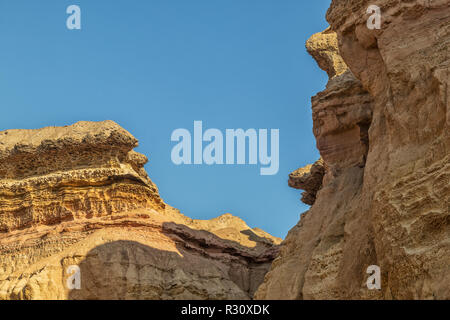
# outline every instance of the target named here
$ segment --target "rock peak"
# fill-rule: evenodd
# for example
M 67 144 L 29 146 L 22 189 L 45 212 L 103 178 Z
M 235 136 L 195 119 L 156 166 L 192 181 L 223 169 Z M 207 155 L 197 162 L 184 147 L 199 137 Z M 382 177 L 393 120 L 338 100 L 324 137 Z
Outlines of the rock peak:
M 309 54 L 316 60 L 318 64 L 321 69 L 327 72 L 330 79 L 336 76 L 344 73 L 348 68 L 341 56 L 340 57 L 337 38 L 337 34 L 330 29 L 332 28 L 328 28 L 321 32 L 317 33 L 313 35 L 307 40 L 306 44 L 306 48 Z

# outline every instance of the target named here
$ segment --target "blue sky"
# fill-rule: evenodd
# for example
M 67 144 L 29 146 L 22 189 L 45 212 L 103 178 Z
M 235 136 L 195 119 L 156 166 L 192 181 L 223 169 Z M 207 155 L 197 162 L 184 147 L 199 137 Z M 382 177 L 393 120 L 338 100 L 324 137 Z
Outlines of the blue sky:
M 281 238 L 298 222 L 300 214 L 309 208 L 299 201 L 300 191 L 289 188 L 287 184 L 288 174 L 299 167 L 315 161 L 319 156 L 312 131 L 310 97 L 325 88 L 327 77 L 306 52 L 304 45 L 309 36 L 326 28 L 325 13 L 331 1 L 271 0 L 94 0 L 74 1 L 56 0 L 0 0 L 0 104 L 2 112 L 0 130 L 15 128 L 33 128 L 68 125 L 81 120 L 114 120 L 134 135 L 141 142 L 137 150 L 150 158 L 146 168 L 165 201 L 192 218 L 207 219 L 229 212 L 244 219 L 249 226 L 261 228 Z M 202 120 L 205 128 L 229 129 L 268 128 L 280 129 L 280 167 L 277 175 L 261 176 L 257 165 L 176 166 L 171 160 L 171 149 L 176 144 L 170 141 L 172 131 L 178 128 L 193 130 L 193 120 Z M 82 30 L 68 30 L 66 26 L 66 8 L 73 3 L 81 8 Z

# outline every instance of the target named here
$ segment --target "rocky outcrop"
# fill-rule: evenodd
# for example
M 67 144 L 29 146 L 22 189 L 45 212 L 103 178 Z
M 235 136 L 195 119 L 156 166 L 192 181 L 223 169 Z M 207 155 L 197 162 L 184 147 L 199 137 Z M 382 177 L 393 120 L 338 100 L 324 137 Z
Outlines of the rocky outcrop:
M 450 112 L 449 107 L 450 9 L 448 1 L 377 1 L 383 15 L 381 29 L 368 30 L 366 22 L 369 17 L 365 10 L 373 3 L 365 0 L 353 1 L 333 0 L 327 15 L 332 30 L 313 36 L 307 45 L 309 51 L 330 76 L 326 90 L 312 98 L 314 132 L 325 169 L 321 187 L 310 210 L 303 214 L 299 222 L 289 233 L 255 297 L 259 299 L 450 299 Z M 369 265 L 378 265 L 381 271 L 381 290 L 369 290 L 366 284 Z M 336 71 L 337 51 L 349 69 Z M 333 31 L 338 42 L 331 40 Z M 332 43 L 339 43 L 338 47 L 330 48 Z
M 301 201 L 309 205 L 313 205 L 316 199 L 317 192 L 322 188 L 323 177 L 325 173 L 324 160 L 320 159 L 313 164 L 303 167 L 296 170 L 290 174 L 288 182 L 289 186 L 298 189 L 306 190 L 302 194 Z
M 141 208 L 161 210 L 166 206 L 159 197 L 157 188 L 148 177 L 143 167 L 147 160 L 145 156 L 133 151 L 138 143 L 134 137 L 112 121 L 99 122 L 79 122 L 73 125 L 60 128 L 51 127 L 35 130 L 9 130 L 0 132 L 0 190 L 1 194 L 0 211 L 0 232 L 9 232 L 38 225 L 55 225 L 63 221 L 68 221 L 78 218 L 100 216 Z
M 9 130 L 0 132 L 0 299 L 248 299 L 252 297 L 277 253 L 280 240 L 258 229 L 251 229 L 240 219 L 229 214 L 207 221 L 189 219 L 162 201 L 156 188 L 143 168 L 148 158 L 132 150 L 137 146 L 137 140 L 128 132 L 112 121 L 97 122 L 81 122 L 65 127 L 52 127 L 35 130 Z M 71 288 L 67 284 L 74 266 L 80 270 L 81 288 Z

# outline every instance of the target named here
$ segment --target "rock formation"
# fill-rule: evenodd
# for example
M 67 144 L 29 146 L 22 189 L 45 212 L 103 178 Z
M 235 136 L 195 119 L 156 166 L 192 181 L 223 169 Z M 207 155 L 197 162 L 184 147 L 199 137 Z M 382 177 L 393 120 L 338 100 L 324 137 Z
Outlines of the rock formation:
M 278 248 L 279 240 L 258 229 L 251 229 L 240 219 L 227 214 L 208 221 L 191 220 L 163 202 L 143 167 L 148 159 L 132 150 L 138 145 L 136 139 L 113 122 L 82 122 L 63 128 L 46 128 L 38 130 L 7 130 L 0 133 L 0 299 L 247 299 L 253 296 L 258 299 L 450 299 L 450 112 L 449 108 L 450 38 L 450 4 L 448 0 L 379 0 L 376 4 L 381 8 L 382 20 L 381 28 L 372 30 L 367 27 L 369 0 L 333 0 L 327 15 L 331 27 L 311 37 L 306 48 L 330 77 L 326 89 L 312 98 L 313 128 L 321 158 L 317 163 L 294 171 L 289 177 L 289 186 L 305 190 L 301 199 L 311 206 Z M 381 290 L 369 290 L 366 284 L 367 267 L 378 265 L 381 271 Z M 69 266 L 80 268 L 81 289 L 68 289 Z
M 313 205 L 316 199 L 317 192 L 322 188 L 323 177 L 325 173 L 324 160 L 320 159 L 313 164 L 296 170 L 289 175 L 289 179 L 288 183 L 290 187 L 305 190 L 302 194 L 301 201 L 309 205 Z
M 128 132 L 112 121 L 97 122 L 79 122 L 71 126 L 46 128 L 35 130 L 7 130 L 0 133 L 0 299 L 248 299 L 252 297 L 277 253 L 280 240 L 258 229 L 251 229 L 240 219 L 229 214 L 207 221 L 189 219 L 162 201 L 156 187 L 149 178 L 144 168 L 148 158 L 132 150 L 137 146 L 137 140 Z M 72 273 L 70 266 L 77 266 L 80 271 L 81 289 L 71 288 L 67 284 Z
M 284 240 L 279 254 L 255 295 L 256 299 L 450 299 L 450 110 L 449 106 L 450 36 L 450 4 L 448 0 L 426 1 L 402 1 L 382 0 L 375 3 L 381 8 L 382 18 L 381 29 L 369 30 L 365 24 L 370 15 L 365 12 L 372 3 L 367 0 L 347 1 L 333 0 L 327 15 L 331 28 L 313 36 L 307 43 L 307 49 L 330 78 L 326 89 L 312 98 L 313 122 L 314 132 L 323 163 L 298 170 L 290 175 L 289 185 L 307 190 L 304 202 L 312 205 Z M 378 265 L 381 271 L 381 290 L 369 290 L 365 282 L 369 276 L 366 272 L 369 265 Z

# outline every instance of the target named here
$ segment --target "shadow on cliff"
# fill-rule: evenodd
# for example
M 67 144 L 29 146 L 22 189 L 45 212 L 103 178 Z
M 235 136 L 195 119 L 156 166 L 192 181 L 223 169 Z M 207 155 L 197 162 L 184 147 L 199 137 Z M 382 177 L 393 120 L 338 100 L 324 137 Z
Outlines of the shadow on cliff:
M 142 244 L 138 242 L 121 240 L 107 243 L 100 245 L 89 251 L 84 259 L 78 265 L 80 270 L 81 288 L 70 290 L 67 298 L 70 300 L 139 299 L 157 299 L 162 294 L 161 289 L 162 278 L 158 284 L 157 282 L 158 278 L 162 277 L 160 269 L 164 267 L 169 267 L 170 264 L 183 264 L 183 258 L 178 253 L 174 252 L 156 249 Z
M 250 230 L 244 232 L 251 238 L 257 237 L 266 244 L 258 242 L 254 248 L 246 247 L 235 241 L 223 239 L 208 231 L 192 229 L 186 226 L 167 221 L 162 227 L 163 233 L 175 241 L 177 251 L 160 250 L 135 241 L 122 240 L 109 242 L 98 246 L 88 252 L 85 257 L 78 265 L 80 270 L 81 288 L 70 290 L 68 294 L 68 300 L 141 299 L 248 299 L 252 296 L 263 279 L 277 251 L 276 247 L 271 247 L 272 240 L 259 237 Z M 66 271 L 68 263 L 60 261 Z

